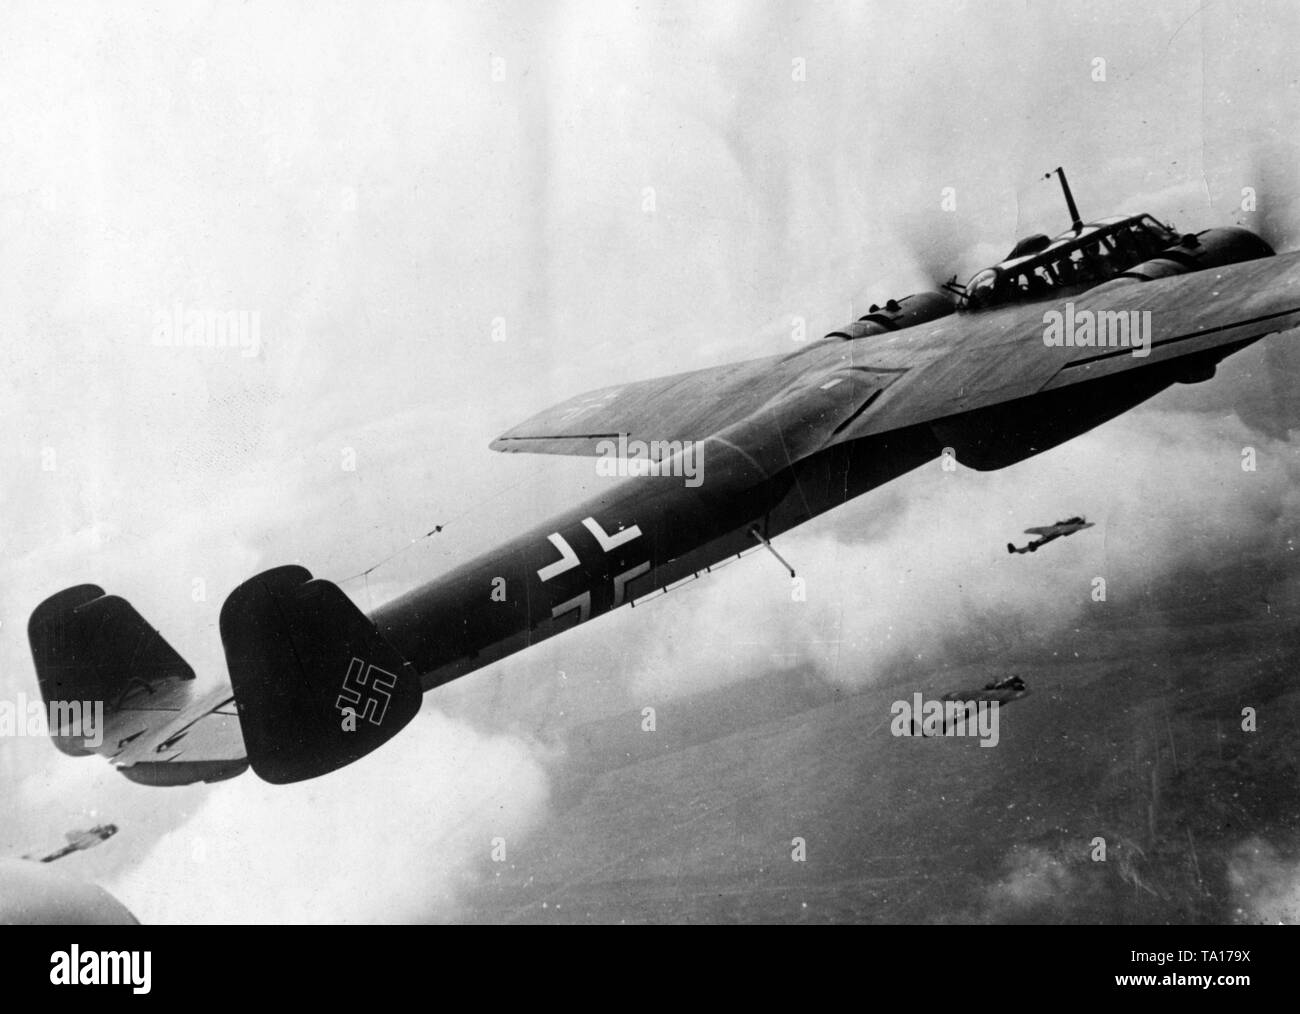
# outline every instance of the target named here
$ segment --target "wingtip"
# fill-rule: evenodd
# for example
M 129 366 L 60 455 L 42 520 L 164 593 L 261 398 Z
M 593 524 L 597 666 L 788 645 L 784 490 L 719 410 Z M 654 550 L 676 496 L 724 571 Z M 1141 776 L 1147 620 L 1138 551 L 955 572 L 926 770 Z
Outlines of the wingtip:
M 488 445 L 490 450 L 501 453 L 518 453 L 521 449 L 520 442 L 508 432 L 499 436 L 491 441 Z

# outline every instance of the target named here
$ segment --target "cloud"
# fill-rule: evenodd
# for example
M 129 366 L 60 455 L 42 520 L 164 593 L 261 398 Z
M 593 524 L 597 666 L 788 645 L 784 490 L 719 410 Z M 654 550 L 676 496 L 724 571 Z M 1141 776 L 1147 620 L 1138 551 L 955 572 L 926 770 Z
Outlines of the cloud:
M 427 705 L 401 736 L 374 754 L 323 780 L 273 787 L 250 775 L 215 787 L 183 826 L 160 837 L 135 867 L 107 886 L 144 922 L 223 923 L 348 923 L 444 921 L 456 918 L 464 891 L 491 870 L 494 839 L 504 839 L 506 860 L 545 812 L 549 789 L 543 766 L 530 744 L 518 738 L 483 734 Z
M 1063 901 L 1080 890 L 1080 879 L 1067 863 L 1051 851 L 1039 847 L 1017 846 L 1011 850 L 1004 864 L 1008 871 L 1003 877 L 985 888 L 983 893 L 987 916 L 995 921 L 1022 921 L 1035 915 L 1043 915 L 1059 908 Z
M 1281 924 L 1300 924 L 1300 860 L 1283 858 L 1272 844 L 1258 836 L 1253 836 L 1238 845 L 1229 858 L 1227 876 L 1232 898 L 1232 917 L 1236 922 Z

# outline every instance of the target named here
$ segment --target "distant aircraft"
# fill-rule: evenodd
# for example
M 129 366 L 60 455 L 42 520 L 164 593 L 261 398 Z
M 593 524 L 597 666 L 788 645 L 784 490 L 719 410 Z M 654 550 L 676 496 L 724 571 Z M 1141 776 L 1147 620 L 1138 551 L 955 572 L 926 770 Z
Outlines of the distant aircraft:
M 983 471 L 1008 467 L 1078 437 L 1175 385 L 1208 382 L 1222 360 L 1264 338 L 1300 327 L 1300 253 L 1277 254 L 1264 237 L 1234 226 L 1183 234 L 1144 213 L 1084 222 L 1059 171 L 1072 222 L 1068 232 L 1025 237 L 1000 261 L 959 286 L 954 281 L 880 306 L 825 337 L 761 358 L 611 386 L 572 397 L 510 429 L 490 444 L 492 450 L 610 459 L 612 449 L 637 446 L 636 464 L 656 466 L 503 538 L 486 553 L 365 613 L 335 584 L 296 564 L 265 570 L 229 592 L 218 621 L 229 680 L 208 685 L 131 603 L 90 582 L 67 588 L 37 605 L 27 630 L 39 686 L 47 705 L 105 701 L 102 736 L 86 738 L 72 719 L 51 726 L 53 743 L 69 756 L 103 755 L 129 779 L 154 786 L 233 778 L 248 768 L 275 785 L 317 777 L 360 759 L 398 733 L 419 712 L 424 693 L 624 606 L 635 606 L 756 550 L 811 519 L 936 460 Z M 455 475 L 438 476 L 451 496 Z
M 1028 695 L 1029 691 L 1023 679 L 1016 674 L 1003 679 L 988 683 L 979 689 L 967 689 L 952 691 L 943 695 L 939 700 L 946 702 L 973 703 L 977 705 L 981 702 L 995 702 L 1001 707 Z M 950 717 L 946 711 L 942 728 L 931 734 L 926 733 L 922 722 L 913 721 L 914 736 L 948 736 L 950 728 Z M 963 715 L 974 714 L 968 710 Z
M 94 847 L 116 834 L 118 830 L 117 826 L 113 824 L 103 824 L 84 831 L 71 831 L 64 834 L 67 844 L 38 860 L 43 863 L 49 863 L 77 851 L 83 851 Z M 30 855 L 23 858 L 35 858 Z
M 1025 534 L 1037 535 L 1041 537 L 1021 548 L 1017 548 L 1011 543 L 1006 544 L 1009 553 L 1021 554 L 1029 552 L 1034 552 L 1041 546 L 1058 538 L 1070 535 L 1089 527 L 1094 527 L 1083 517 L 1074 517 L 1056 523 L 1050 526 L 1033 527 L 1025 530 Z
M 101 887 L 54 871 L 43 866 L 74 852 L 93 848 L 118 832 L 115 824 L 104 824 L 82 831 L 72 831 L 65 834 L 66 845 L 40 858 L 30 855 L 18 859 L 0 858 L 0 925 L 31 924 L 59 925 L 138 924 L 133 915 L 115 898 Z
M 947 693 L 941 699 L 945 701 L 976 701 L 994 701 L 1004 705 L 1028 695 L 1029 691 L 1023 679 L 1016 674 L 1001 680 L 988 683 L 981 689 L 960 690 Z

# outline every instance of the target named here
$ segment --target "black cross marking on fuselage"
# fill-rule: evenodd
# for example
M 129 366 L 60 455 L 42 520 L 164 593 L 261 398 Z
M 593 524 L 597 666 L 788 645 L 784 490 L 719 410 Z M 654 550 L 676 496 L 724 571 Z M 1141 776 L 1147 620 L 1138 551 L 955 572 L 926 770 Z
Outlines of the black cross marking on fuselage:
M 556 619 L 571 612 L 577 612 L 579 623 L 623 604 L 627 599 L 627 585 L 633 579 L 649 571 L 648 549 L 640 544 L 642 532 L 636 524 L 625 526 L 612 533 L 606 531 L 595 518 L 587 517 L 564 533 L 554 532 L 547 537 L 558 558 L 537 571 L 538 578 L 549 590 L 553 586 L 551 617 Z M 640 556 L 640 562 L 628 562 Z

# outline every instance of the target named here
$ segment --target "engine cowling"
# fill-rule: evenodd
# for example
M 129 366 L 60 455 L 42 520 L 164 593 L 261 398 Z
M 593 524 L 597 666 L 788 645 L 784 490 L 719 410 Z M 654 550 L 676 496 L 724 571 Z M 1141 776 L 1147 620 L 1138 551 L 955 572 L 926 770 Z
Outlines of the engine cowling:
M 1221 227 L 1183 236 L 1179 242 L 1167 248 L 1154 258 L 1121 273 L 1120 278 L 1134 278 L 1146 281 L 1271 256 L 1276 253 L 1267 242 L 1251 231 L 1240 227 Z
M 931 290 L 907 296 L 900 300 L 890 300 L 882 306 L 872 305 L 868 313 L 854 322 L 828 334 L 828 338 L 854 339 L 876 334 L 881 334 L 899 330 L 937 319 L 955 312 L 956 300 L 953 295 L 937 290 Z

